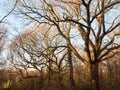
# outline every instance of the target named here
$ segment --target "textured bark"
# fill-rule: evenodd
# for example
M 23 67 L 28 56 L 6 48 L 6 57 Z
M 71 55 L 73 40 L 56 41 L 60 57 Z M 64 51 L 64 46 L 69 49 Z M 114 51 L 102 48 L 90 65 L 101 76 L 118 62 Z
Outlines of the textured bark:
M 49 69 L 48 74 L 48 83 L 50 86 L 51 82 L 52 72 L 51 68 L 52 64 L 51 66 L 51 60 L 49 60 L 49 64 L 48 71 Z
M 98 74 L 99 69 L 98 66 L 100 65 L 96 64 L 91 64 L 90 66 L 91 80 L 91 84 L 92 90 L 100 90 L 99 83 L 99 72 Z
M 69 69 L 70 75 L 69 79 L 70 78 L 71 89 L 72 88 L 74 90 L 75 90 L 75 85 L 73 73 L 73 69 L 72 56 L 71 50 L 68 48 L 68 57 L 69 67 L 70 71 Z

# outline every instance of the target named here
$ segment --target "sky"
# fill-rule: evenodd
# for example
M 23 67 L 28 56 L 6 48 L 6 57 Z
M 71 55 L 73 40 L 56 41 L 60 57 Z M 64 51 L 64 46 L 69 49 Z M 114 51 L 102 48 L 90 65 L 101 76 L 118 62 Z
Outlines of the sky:
M 17 18 L 19 17 L 17 17 L 11 13 L 8 17 L 4 19 L 5 24 L 4 24 L 6 28 L 7 26 L 8 32 L 8 34 L 10 35 L 8 35 L 10 39 L 14 38 L 19 32 L 23 31 L 24 27 L 22 25 L 24 24 L 20 21 L 21 20 Z M 0 20 L 6 15 L 8 14 L 10 10 L 14 7 L 12 1 L 13 0 L 0 0 Z
M 13 41 L 11 40 L 14 40 L 15 36 L 19 34 L 18 33 L 24 30 L 24 26 L 23 28 L 21 21 L 14 15 L 11 14 L 6 18 L 4 20 L 5 23 L 1 24 L 5 26 L 3 27 L 6 27 L 8 31 L 7 33 L 8 39 L 7 40 L 7 44 L 9 44 Z M 6 15 L 10 12 L 9 11 L 13 8 L 13 5 L 11 1 L 13 0 L 0 0 L 0 20 Z M 2 55 L 1 53 L 0 58 L 1 56 L 5 59 L 3 60 L 7 60 L 6 54 L 7 56 L 8 53 L 7 48 L 6 46 L 4 52 L 2 52 Z
M 17 19 L 19 18 L 15 15 L 11 14 L 5 19 L 6 24 L 5 22 L 5 25 L 8 29 L 9 32 L 7 33 L 10 35 L 8 35 L 10 39 L 15 37 L 15 35 L 16 35 L 20 32 L 24 31 L 25 29 L 26 28 L 22 25 L 24 25 L 23 21 L 22 23 L 20 19 Z M 14 0 L 0 0 L 0 21 L 1 19 L 1 18 L 5 16 L 14 6 L 12 2 Z M 109 22 L 113 21 L 111 20 L 113 19 L 115 18 L 112 18 L 116 16 L 120 13 L 118 9 L 113 9 L 115 10 L 111 12 L 108 16 L 109 18 L 105 21 Z M 93 24 L 95 24 L 94 22 Z

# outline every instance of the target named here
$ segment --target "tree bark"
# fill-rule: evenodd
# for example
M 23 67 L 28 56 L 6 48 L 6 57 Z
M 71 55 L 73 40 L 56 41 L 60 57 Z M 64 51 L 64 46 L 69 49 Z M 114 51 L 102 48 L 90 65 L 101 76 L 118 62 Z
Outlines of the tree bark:
M 74 80 L 73 75 L 73 69 L 72 56 L 71 50 L 68 48 L 68 57 L 69 67 L 70 71 L 69 69 L 70 73 L 70 78 L 69 76 L 70 80 L 71 88 L 74 90 L 76 89 Z
M 99 66 L 98 68 L 99 64 L 90 64 L 90 68 L 91 80 L 91 84 L 92 90 L 100 90 L 99 83 Z
M 49 64 L 48 71 L 48 85 L 51 85 L 51 80 L 52 74 L 51 65 L 52 67 L 51 62 L 51 60 L 49 60 Z

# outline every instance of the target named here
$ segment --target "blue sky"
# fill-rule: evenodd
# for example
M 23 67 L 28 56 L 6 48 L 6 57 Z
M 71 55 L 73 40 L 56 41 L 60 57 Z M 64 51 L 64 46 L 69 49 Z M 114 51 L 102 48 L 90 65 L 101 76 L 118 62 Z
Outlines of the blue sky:
M 18 32 L 21 32 L 22 31 L 24 27 L 23 27 L 21 22 L 20 19 L 17 19 L 19 18 L 14 15 L 10 14 L 4 21 L 5 22 L 5 26 L 6 26 L 8 30 L 9 38 L 13 38 L 14 36 L 18 34 Z M 0 21 L 1 19 L 2 18 L 9 13 L 9 12 L 13 7 L 13 5 L 12 0 L 0 0 Z

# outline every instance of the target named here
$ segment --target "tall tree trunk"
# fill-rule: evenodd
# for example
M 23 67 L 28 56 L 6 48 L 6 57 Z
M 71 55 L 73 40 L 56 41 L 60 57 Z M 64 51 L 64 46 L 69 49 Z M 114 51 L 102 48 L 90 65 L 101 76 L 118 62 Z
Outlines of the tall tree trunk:
M 60 67 L 59 66 L 58 78 L 60 86 L 61 86 L 62 82 L 62 79 Z
M 90 68 L 91 78 L 91 82 L 92 90 L 100 90 L 99 83 L 99 64 L 90 64 Z
M 70 71 L 69 69 L 70 73 L 70 78 L 69 76 L 70 80 L 71 88 L 75 90 L 75 84 L 73 76 L 73 69 L 72 56 L 71 50 L 68 48 L 68 57 L 69 67 Z
M 59 89 L 60 90 L 62 90 L 62 78 L 60 69 L 59 67 L 58 77 Z
M 51 83 L 52 72 L 51 67 L 51 60 L 49 60 L 48 73 L 48 85 L 52 84 Z

